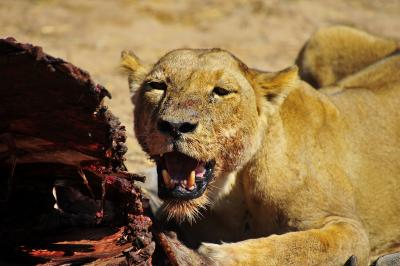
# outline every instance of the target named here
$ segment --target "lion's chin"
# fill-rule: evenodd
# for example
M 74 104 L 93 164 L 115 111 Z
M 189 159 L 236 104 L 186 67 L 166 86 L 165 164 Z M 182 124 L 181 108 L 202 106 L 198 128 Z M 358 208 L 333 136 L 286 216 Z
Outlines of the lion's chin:
M 202 216 L 202 211 L 206 209 L 209 204 L 209 199 L 205 192 L 201 197 L 194 199 L 187 200 L 177 199 L 166 199 L 161 207 L 162 215 L 168 220 L 174 220 L 179 223 L 182 223 L 186 221 L 191 224 L 193 223 Z

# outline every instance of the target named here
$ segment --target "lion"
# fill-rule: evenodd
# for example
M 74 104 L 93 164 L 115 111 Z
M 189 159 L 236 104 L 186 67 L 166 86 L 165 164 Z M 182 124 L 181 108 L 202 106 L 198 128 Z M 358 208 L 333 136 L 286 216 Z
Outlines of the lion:
M 181 223 L 182 236 L 188 245 L 209 258 L 217 265 L 344 265 L 349 257 L 356 256 L 359 265 L 367 265 L 371 258 L 395 250 L 400 243 L 400 55 L 391 51 L 377 51 L 367 60 L 355 57 L 352 42 L 361 49 L 373 49 L 356 36 L 364 34 L 344 27 L 340 45 L 335 43 L 339 29 L 328 28 L 313 36 L 297 61 L 301 68 L 311 62 L 308 53 L 318 54 L 309 43 L 326 43 L 332 31 L 332 49 L 339 47 L 337 59 L 347 61 L 352 66 L 340 72 L 341 62 L 333 62 L 331 68 L 336 75 L 321 76 L 320 84 L 331 84 L 318 90 L 299 77 L 298 66 L 293 66 L 277 72 L 268 72 L 251 68 L 228 51 L 220 49 L 180 49 L 169 52 L 153 65 L 144 64 L 133 52 L 122 52 L 122 65 L 127 71 L 134 109 L 134 130 L 141 147 L 157 165 L 158 196 L 164 201 L 160 211 L 168 218 Z M 318 68 L 308 72 L 318 75 Z M 361 58 L 366 53 L 359 51 Z

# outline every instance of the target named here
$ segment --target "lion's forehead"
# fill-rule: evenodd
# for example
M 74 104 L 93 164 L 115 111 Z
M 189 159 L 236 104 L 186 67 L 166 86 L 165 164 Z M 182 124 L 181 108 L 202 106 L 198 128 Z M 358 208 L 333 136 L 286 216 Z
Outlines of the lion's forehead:
M 178 50 L 175 50 L 168 53 L 160 59 L 159 63 L 164 64 L 175 64 L 184 65 L 188 67 L 193 66 L 205 66 L 209 67 L 216 66 L 230 66 L 234 67 L 238 65 L 237 59 L 228 52 L 224 50 L 218 49 L 182 49 Z
M 199 50 L 190 49 L 186 50 L 176 50 L 169 53 L 162 57 L 153 69 L 162 70 L 166 74 L 175 76 L 177 75 L 190 76 L 194 73 L 200 73 L 214 75 L 218 72 L 224 71 L 231 72 L 240 72 L 237 60 L 231 56 L 228 52 L 221 50 Z
M 222 86 L 226 84 L 229 86 L 241 85 L 245 81 L 245 77 L 236 58 L 235 58 L 226 51 L 213 49 L 209 50 L 199 50 L 190 49 L 186 50 L 177 50 L 169 53 L 160 59 L 158 63 L 153 68 L 151 75 L 154 79 L 164 80 L 182 88 L 201 85 L 202 87 L 213 86 L 219 82 L 223 82 L 218 86 Z

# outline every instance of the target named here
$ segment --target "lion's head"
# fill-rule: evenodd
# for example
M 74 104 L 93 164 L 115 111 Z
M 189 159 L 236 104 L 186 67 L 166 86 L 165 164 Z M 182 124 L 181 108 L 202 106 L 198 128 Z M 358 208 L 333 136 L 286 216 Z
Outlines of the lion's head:
M 293 80 L 297 79 L 297 69 L 293 67 L 277 73 L 269 73 L 251 69 L 230 53 L 220 49 L 183 49 L 170 52 L 152 66 L 144 65 L 132 52 L 122 52 L 122 66 L 128 70 L 132 100 L 135 106 L 134 112 L 135 132 L 139 142 L 144 150 L 157 165 L 158 179 L 158 191 L 160 198 L 164 200 L 164 210 L 168 216 L 181 221 L 185 219 L 193 220 L 200 209 L 213 202 L 212 196 L 218 188 L 210 184 L 215 180 L 222 180 L 230 173 L 239 169 L 250 160 L 262 143 L 268 115 L 275 110 L 287 94 Z

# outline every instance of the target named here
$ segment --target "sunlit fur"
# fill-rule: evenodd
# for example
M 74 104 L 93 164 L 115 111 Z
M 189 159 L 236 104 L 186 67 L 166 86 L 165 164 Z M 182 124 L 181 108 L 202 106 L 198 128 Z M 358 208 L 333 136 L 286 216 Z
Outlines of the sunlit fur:
M 331 85 L 343 78 L 354 73 L 375 62 L 393 53 L 400 48 L 398 43 L 394 40 L 382 38 L 347 26 L 331 26 L 333 27 L 323 28 L 315 32 L 310 40 L 305 44 L 296 61 L 300 68 L 300 76 L 305 80 L 317 88 Z
M 332 84 L 318 90 L 298 78 L 296 66 L 276 73 L 264 72 L 249 68 L 228 52 L 219 49 L 201 50 L 191 49 L 175 50 L 164 56 L 153 67 L 140 64 L 137 57 L 123 54 L 124 66 L 128 69 L 135 110 L 135 133 L 144 150 L 151 156 L 173 150 L 171 139 L 159 133 L 155 125 L 157 118 L 188 120 L 195 119 L 200 123 L 198 129 L 175 143 L 178 150 L 200 160 L 216 159 L 215 179 L 206 192 L 208 201 L 203 198 L 193 201 L 171 201 L 164 204 L 166 216 L 181 221 L 186 218 L 192 221 L 201 212 L 198 222 L 187 227 L 181 226 L 193 245 L 203 242 L 198 251 L 220 265 L 343 265 L 351 255 L 356 255 L 359 265 L 367 265 L 370 258 L 386 252 L 395 251 L 400 242 L 400 120 L 400 54 L 389 55 L 375 51 L 382 39 L 344 27 L 323 29 L 313 36 L 306 47 L 297 61 L 302 73 L 307 72 L 321 84 Z M 166 80 L 169 84 L 167 92 L 150 90 L 143 85 L 146 80 Z M 236 91 L 225 97 L 212 96 L 213 86 L 220 86 Z M 318 67 L 322 61 L 321 68 L 330 70 L 319 75 Z M 331 47 L 322 53 L 319 45 Z M 206 203 L 209 208 L 201 211 Z
M 209 204 L 209 200 L 206 194 L 199 198 L 185 201 L 174 199 L 165 200 L 162 206 L 161 205 L 161 210 L 166 217 L 167 221 L 173 219 L 179 223 L 186 221 L 190 223 L 194 222 L 202 217 L 201 211 L 205 209 Z

